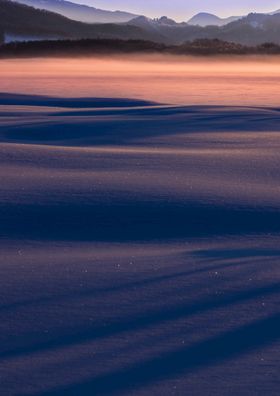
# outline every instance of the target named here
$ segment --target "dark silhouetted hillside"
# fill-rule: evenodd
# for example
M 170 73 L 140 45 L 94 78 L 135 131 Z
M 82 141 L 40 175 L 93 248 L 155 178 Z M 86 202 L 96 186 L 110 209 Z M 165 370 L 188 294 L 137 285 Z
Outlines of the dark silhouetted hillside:
M 47 11 L 35 9 L 25 5 L 12 2 L 8 0 L 0 0 L 0 26 L 2 31 L 6 34 L 13 34 L 19 36 L 28 36 L 40 38 L 66 38 L 70 39 L 89 38 L 121 38 L 126 39 L 149 38 L 147 33 L 142 31 L 140 27 L 114 24 L 88 24 L 71 20 L 63 16 Z

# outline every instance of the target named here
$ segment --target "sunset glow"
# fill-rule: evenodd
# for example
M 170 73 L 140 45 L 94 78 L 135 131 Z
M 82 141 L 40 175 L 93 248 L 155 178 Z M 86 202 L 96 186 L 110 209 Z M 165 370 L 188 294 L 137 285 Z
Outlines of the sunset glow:
M 42 95 L 92 97 L 112 97 L 135 98 L 155 101 L 160 103 L 179 104 L 207 104 L 248 105 L 255 106 L 259 105 L 274 106 L 280 102 L 280 60 L 272 58 L 260 59 L 217 59 L 209 60 L 193 58 L 153 57 L 140 58 L 109 59 L 40 59 L 21 60 L 19 69 L 19 61 L 10 60 L 0 61 L 0 82 L 2 90 L 6 92 L 38 94 Z M 32 85 L 29 84 L 32 77 Z

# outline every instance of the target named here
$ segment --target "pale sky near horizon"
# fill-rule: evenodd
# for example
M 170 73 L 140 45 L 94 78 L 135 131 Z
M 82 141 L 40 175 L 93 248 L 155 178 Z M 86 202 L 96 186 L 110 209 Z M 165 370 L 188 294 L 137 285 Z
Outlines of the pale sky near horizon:
M 158 17 L 164 15 L 180 20 L 185 20 L 199 12 L 209 12 L 221 16 L 242 15 L 247 14 L 250 12 L 271 12 L 280 9 L 280 0 L 236 0 L 232 1 L 220 0 L 140 0 L 69 0 L 75 2 L 90 5 L 99 8 L 113 10 L 121 10 L 128 11 L 152 17 Z

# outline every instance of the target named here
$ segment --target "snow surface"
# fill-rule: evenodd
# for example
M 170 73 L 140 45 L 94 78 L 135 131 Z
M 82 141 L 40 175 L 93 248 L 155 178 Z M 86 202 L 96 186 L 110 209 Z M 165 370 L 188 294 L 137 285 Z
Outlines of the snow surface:
M 278 108 L 205 106 L 176 107 L 109 99 L 98 106 L 98 100 L 74 101 L 61 99 L 58 107 L 48 98 L 0 95 L 0 106 L 0 236 L 1 254 L 0 259 L 1 295 L 0 363 L 1 391 L 4 395 L 273 395 L 279 395 L 280 342 L 279 290 L 280 226 L 280 113 Z

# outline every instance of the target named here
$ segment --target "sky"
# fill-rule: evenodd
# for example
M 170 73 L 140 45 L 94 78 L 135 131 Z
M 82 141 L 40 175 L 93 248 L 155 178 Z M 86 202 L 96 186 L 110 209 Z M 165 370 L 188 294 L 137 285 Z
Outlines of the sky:
M 280 0 L 236 0 L 232 1 L 222 0 L 70 0 L 74 2 L 85 4 L 104 9 L 115 10 L 124 10 L 152 17 L 157 17 L 166 15 L 177 20 L 186 20 L 198 12 L 208 12 L 213 13 L 222 17 L 226 16 L 247 14 L 250 12 L 271 12 L 280 9 Z

